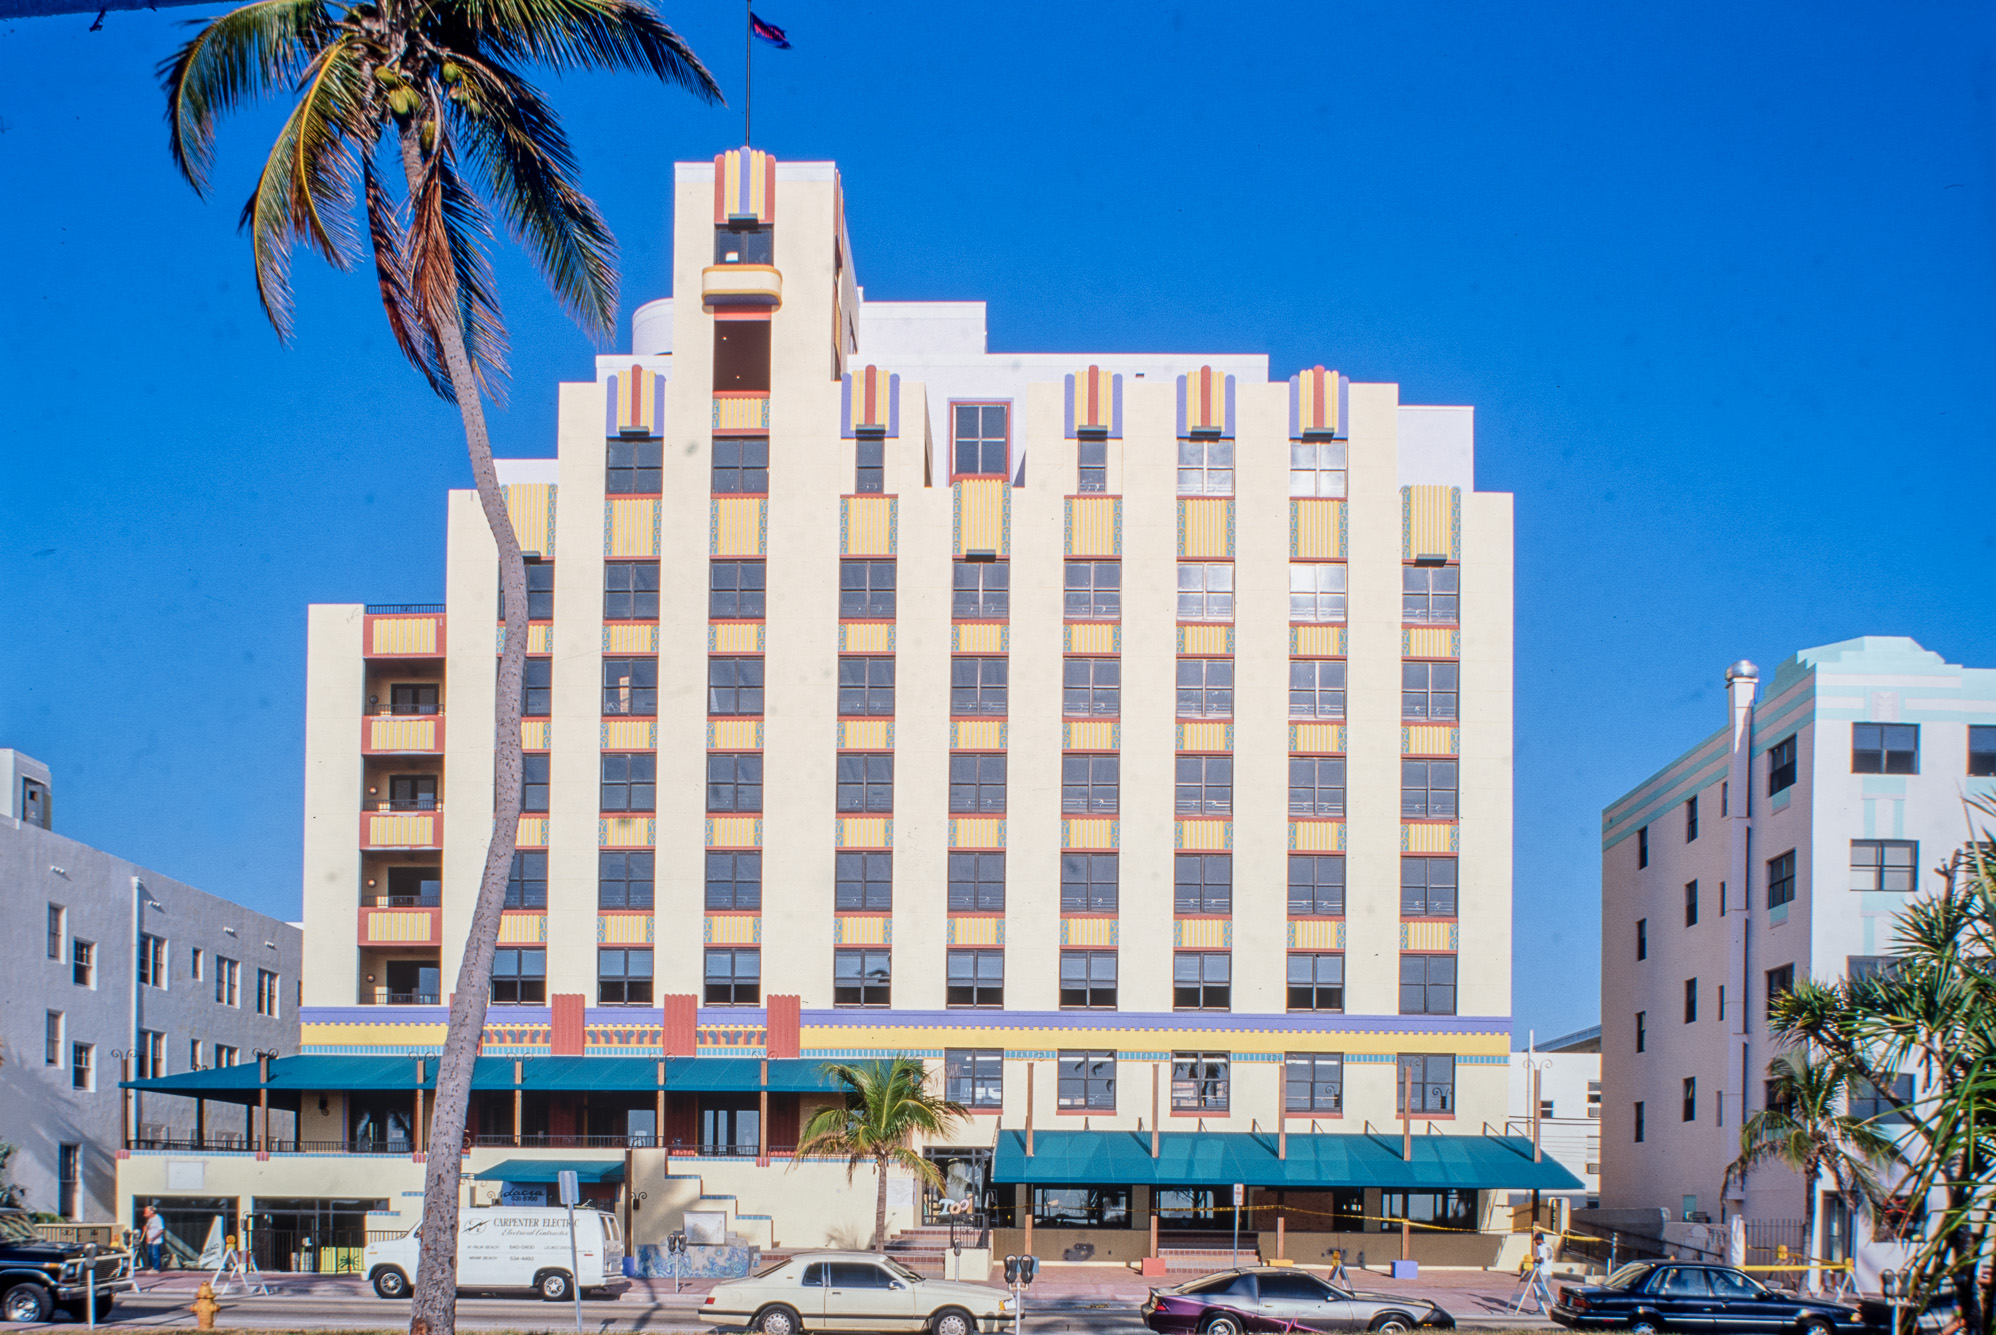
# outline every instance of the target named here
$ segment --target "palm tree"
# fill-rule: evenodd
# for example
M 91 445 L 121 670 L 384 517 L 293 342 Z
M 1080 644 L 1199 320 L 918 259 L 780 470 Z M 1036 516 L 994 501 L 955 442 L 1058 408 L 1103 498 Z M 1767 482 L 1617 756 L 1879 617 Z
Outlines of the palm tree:
M 454 1328 L 459 1155 L 469 1091 L 521 802 L 521 682 L 528 630 L 523 558 L 494 469 L 481 400 L 502 392 L 506 335 L 488 256 L 495 211 L 570 314 L 594 338 L 614 331 L 618 280 L 615 241 L 595 205 L 579 188 L 577 163 L 555 112 L 520 68 L 642 72 L 716 102 L 719 87 L 688 46 L 643 0 L 255 0 L 208 22 L 161 66 L 173 162 L 198 193 L 209 185 L 217 117 L 267 97 L 288 96 L 292 104 L 239 219 L 251 238 L 259 298 L 281 340 L 291 334 L 290 250 L 302 243 L 342 270 L 361 259 L 360 216 L 388 324 L 403 354 L 461 414 L 477 493 L 498 550 L 506 629 L 497 682 L 494 823 L 439 1064 L 430 1142 L 447 1148 L 428 1157 L 422 1252 L 410 1329 L 448 1335 Z M 378 158 L 385 152 L 399 167 L 403 194 L 395 199 Z
M 928 1188 L 941 1188 L 940 1170 L 911 1146 L 915 1136 L 940 1137 L 968 1115 L 962 1106 L 927 1090 L 927 1071 L 920 1060 L 901 1055 L 889 1061 L 853 1065 L 829 1063 L 822 1069 L 844 1088 L 843 1103 L 820 1108 L 806 1121 L 796 1153 L 797 1160 L 811 1155 L 845 1156 L 849 1183 L 860 1168 L 871 1163 L 878 1173 L 873 1251 L 884 1252 L 886 1243 L 887 1177 L 890 1166 L 909 1170 Z
M 1868 1120 L 1848 1113 L 1845 1097 L 1854 1084 L 1853 1075 L 1840 1062 L 1812 1060 L 1805 1050 L 1777 1056 L 1769 1065 L 1769 1106 L 1749 1116 L 1741 1128 L 1741 1155 L 1727 1168 L 1722 1192 L 1764 1164 L 1779 1163 L 1799 1172 L 1804 1182 L 1809 1291 L 1818 1288 L 1819 1235 L 1819 1197 L 1824 1177 L 1853 1213 L 1876 1204 L 1885 1194 L 1871 1166 L 1898 1158 L 1897 1145 Z

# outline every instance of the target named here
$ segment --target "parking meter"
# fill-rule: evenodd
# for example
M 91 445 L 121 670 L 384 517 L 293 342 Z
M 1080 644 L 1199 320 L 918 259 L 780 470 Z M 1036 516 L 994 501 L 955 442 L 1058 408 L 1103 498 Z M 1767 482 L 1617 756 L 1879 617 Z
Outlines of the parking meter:
M 1007 1255 L 1004 1259 L 1004 1282 L 1009 1287 L 1017 1287 L 1019 1282 L 1020 1258 L 1015 1255 Z
M 94 1240 L 84 1245 L 84 1256 L 87 1278 L 86 1318 L 88 1327 L 95 1329 L 95 1286 L 96 1264 L 99 1254 L 99 1246 Z
M 1036 1256 L 1030 1255 L 1024 1255 L 1019 1258 L 1019 1273 L 1021 1286 L 1029 1287 L 1036 1277 L 1039 1264 Z

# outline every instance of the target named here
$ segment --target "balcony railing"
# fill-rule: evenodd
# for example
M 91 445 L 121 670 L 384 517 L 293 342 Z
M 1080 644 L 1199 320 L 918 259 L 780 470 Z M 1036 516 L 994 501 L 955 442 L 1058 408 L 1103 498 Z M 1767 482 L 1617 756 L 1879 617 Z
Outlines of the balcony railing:
M 372 896 L 363 896 L 360 902 L 363 908 L 433 908 L 441 906 L 441 895 L 409 895 L 377 894 Z
M 297 1139 L 267 1138 L 261 1141 L 225 1132 L 201 1137 L 136 1135 L 126 1139 L 127 1150 L 184 1152 L 244 1153 L 256 1150 L 273 1154 L 331 1154 L 408 1156 L 418 1149 L 409 1139 Z M 523 1148 L 563 1150 L 662 1149 L 677 1155 L 744 1158 L 793 1156 L 797 1148 L 793 1145 L 720 1144 L 673 1141 L 663 1143 L 655 1136 L 607 1135 L 558 1135 L 523 1133 L 518 1139 L 508 1134 L 468 1137 L 466 1152 L 471 1148 Z
M 416 604 L 394 605 L 384 604 L 382 605 L 364 605 L 364 612 L 368 615 L 407 615 L 442 614 L 447 611 L 447 604 Z
M 441 994 L 412 991 L 395 991 L 385 988 L 362 988 L 359 992 L 358 1005 L 420 1005 L 431 1006 L 441 1004 Z
M 359 817 L 359 838 L 361 847 L 367 849 L 440 849 L 440 818 L 444 810 L 440 803 L 426 808 L 396 809 L 386 802 L 364 804 Z

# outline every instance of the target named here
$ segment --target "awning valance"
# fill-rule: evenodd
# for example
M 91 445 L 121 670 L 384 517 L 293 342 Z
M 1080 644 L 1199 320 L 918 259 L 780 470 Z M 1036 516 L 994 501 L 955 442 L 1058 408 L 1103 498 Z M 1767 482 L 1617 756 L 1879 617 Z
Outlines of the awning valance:
M 555 1184 L 561 1171 L 575 1171 L 581 1183 L 623 1182 L 624 1178 L 624 1163 L 620 1160 L 567 1160 L 507 1159 L 471 1176 L 476 1180 L 531 1184 Z
M 293 1107 L 300 1092 L 345 1091 L 414 1091 L 420 1059 L 424 1089 L 435 1090 L 438 1057 L 301 1055 L 272 1059 L 268 1084 L 262 1084 L 257 1063 L 122 1082 L 125 1088 L 237 1103 L 256 1103 L 263 1088 L 271 1092 L 273 1106 Z M 807 1059 L 769 1059 L 767 1085 L 762 1080 L 763 1059 L 750 1057 L 666 1058 L 664 1089 L 670 1092 L 809 1092 L 833 1089 L 820 1061 Z M 520 1089 L 544 1092 L 652 1092 L 659 1089 L 659 1058 L 537 1056 L 520 1058 Z M 514 1058 L 480 1057 L 474 1069 L 473 1088 L 482 1092 L 515 1089 Z
M 1415 1135 L 1411 1160 L 1401 1158 L 1402 1138 L 1387 1133 L 1289 1134 L 1285 1157 L 1279 1158 L 1275 1132 L 1162 1132 L 1157 1159 L 1151 1157 L 1149 1132 L 1107 1131 L 1037 1131 L 1031 1158 L 1025 1154 L 1025 1132 L 1013 1130 L 999 1133 L 992 1178 L 999 1183 L 1086 1185 L 1244 1185 L 1291 1188 L 1376 1187 L 1398 1190 L 1453 1189 L 1572 1190 L 1583 1185 L 1570 1171 L 1548 1156 L 1535 1164 L 1529 1139 L 1480 1135 Z

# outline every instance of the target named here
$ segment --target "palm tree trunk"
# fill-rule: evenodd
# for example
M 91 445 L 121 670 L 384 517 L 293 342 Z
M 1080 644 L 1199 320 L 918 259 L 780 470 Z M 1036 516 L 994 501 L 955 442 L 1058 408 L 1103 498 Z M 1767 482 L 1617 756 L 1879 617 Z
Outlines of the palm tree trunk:
M 886 1238 L 888 1158 L 883 1154 L 877 1158 L 876 1222 L 872 1248 L 875 1252 L 884 1254 Z
M 1805 1291 L 1813 1295 L 1820 1291 L 1820 1273 L 1817 1267 L 1820 1249 L 1818 1233 L 1820 1218 L 1820 1166 L 1812 1157 L 1805 1167 L 1805 1214 L 1806 1222 L 1805 1241 L 1807 1269 L 1805 1280 Z
M 411 1310 L 410 1335 L 454 1335 L 461 1157 L 473 1073 L 489 998 L 489 982 L 517 832 L 522 796 L 521 714 L 523 666 L 529 633 L 523 556 L 497 478 L 479 392 L 460 327 L 453 317 L 434 322 L 463 422 L 476 491 L 497 548 L 505 608 L 505 632 L 497 679 L 495 711 L 495 807 L 485 863 L 455 990 L 452 994 L 445 1044 L 438 1066 L 426 1165 L 421 1248 Z M 413 193 L 423 165 L 414 127 L 405 127 L 399 141 L 407 188 Z

